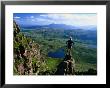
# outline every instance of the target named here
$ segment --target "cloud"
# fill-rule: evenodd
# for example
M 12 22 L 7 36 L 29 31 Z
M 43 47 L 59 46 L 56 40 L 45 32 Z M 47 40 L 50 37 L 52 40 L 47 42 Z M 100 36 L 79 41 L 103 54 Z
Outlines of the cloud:
M 52 13 L 47 14 L 49 13 L 40 14 L 36 13 L 37 14 L 31 14 L 25 15 L 27 14 L 23 15 L 25 14 L 21 15 L 21 17 L 23 19 L 19 19 L 20 17 L 18 16 L 13 17 L 17 19 L 14 20 L 18 20 L 20 23 L 22 20 L 23 25 L 24 24 L 28 23 L 26 24 L 41 25 L 47 25 L 55 23 L 56 24 L 63 24 L 75 26 L 87 26 L 92 25 L 96 26 L 97 24 L 97 14 L 93 13 L 60 13 L 56 14 Z
M 21 17 L 16 16 L 13 18 L 18 19 Z
M 34 16 L 30 16 L 30 18 L 34 18 Z
M 52 20 L 40 18 L 36 18 L 35 21 L 35 23 L 33 24 L 40 25 L 48 25 L 54 23 L 54 21 Z
M 39 16 L 44 17 L 45 17 L 51 20 L 53 20 L 54 23 L 61 23 L 71 25 L 78 25 L 82 26 L 89 25 L 97 25 L 97 18 L 96 14 L 85 14 L 87 13 L 83 14 L 79 14 L 75 13 L 77 14 L 44 14 Z
M 44 15 L 46 14 L 42 15 L 44 14 L 39 15 L 42 17 L 48 17 L 48 15 Z
M 37 21 L 35 19 L 31 19 L 31 21 Z

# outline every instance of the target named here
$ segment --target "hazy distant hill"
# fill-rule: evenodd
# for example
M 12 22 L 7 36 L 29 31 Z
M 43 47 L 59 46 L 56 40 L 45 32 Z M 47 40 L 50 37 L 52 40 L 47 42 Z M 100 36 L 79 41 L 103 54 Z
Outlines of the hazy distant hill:
M 96 30 L 97 29 L 96 26 L 88 25 L 90 26 L 74 26 L 63 24 L 51 24 L 47 25 L 21 25 L 21 28 L 29 29 L 33 29 L 44 28 L 50 28 L 63 29 L 70 29 L 68 30 L 73 29 L 78 29 L 91 30 Z

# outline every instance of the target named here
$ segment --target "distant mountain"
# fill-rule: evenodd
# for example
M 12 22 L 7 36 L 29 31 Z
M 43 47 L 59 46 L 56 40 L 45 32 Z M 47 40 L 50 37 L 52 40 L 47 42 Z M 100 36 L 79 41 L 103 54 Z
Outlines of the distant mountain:
M 51 24 L 47 26 L 51 28 L 52 28 L 65 29 L 77 29 L 79 28 L 74 26 L 62 24 Z
M 48 25 L 21 25 L 21 28 L 31 29 L 44 28 L 51 28 L 54 29 L 52 28 L 61 29 L 77 29 L 79 28 L 74 26 L 62 24 L 50 24 Z
M 97 30 L 97 27 L 93 25 L 90 25 L 86 26 L 82 26 L 78 27 L 81 29 L 88 30 Z
M 32 29 L 41 28 L 43 26 L 33 25 L 20 25 L 21 28 L 28 29 Z
M 47 25 L 21 25 L 21 28 L 28 29 L 38 29 L 42 28 L 40 29 L 44 28 L 48 28 L 57 29 L 62 29 L 67 30 L 70 29 L 68 30 L 77 29 L 92 30 L 96 30 L 97 29 L 96 26 L 91 25 L 87 26 L 75 26 L 63 24 L 51 24 Z

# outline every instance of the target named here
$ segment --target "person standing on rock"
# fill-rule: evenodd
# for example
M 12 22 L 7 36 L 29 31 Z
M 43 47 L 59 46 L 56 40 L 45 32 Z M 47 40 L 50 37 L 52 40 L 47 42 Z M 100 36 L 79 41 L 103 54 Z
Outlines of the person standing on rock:
M 72 37 L 71 36 L 67 42 L 66 41 L 67 47 L 67 51 L 68 55 L 71 55 L 71 51 L 74 44 L 73 39 L 72 41 Z

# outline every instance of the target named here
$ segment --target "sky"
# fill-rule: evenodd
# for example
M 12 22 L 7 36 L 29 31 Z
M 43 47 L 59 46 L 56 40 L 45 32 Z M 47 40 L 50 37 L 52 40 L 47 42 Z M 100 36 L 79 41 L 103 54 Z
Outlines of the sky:
M 52 13 L 14 13 L 13 15 L 13 19 L 20 25 L 42 25 L 57 24 L 63 24 L 75 26 L 87 26 L 91 25 L 96 26 L 97 24 L 97 14 L 95 13 L 66 13 L 62 14 L 60 13 L 56 14 Z

